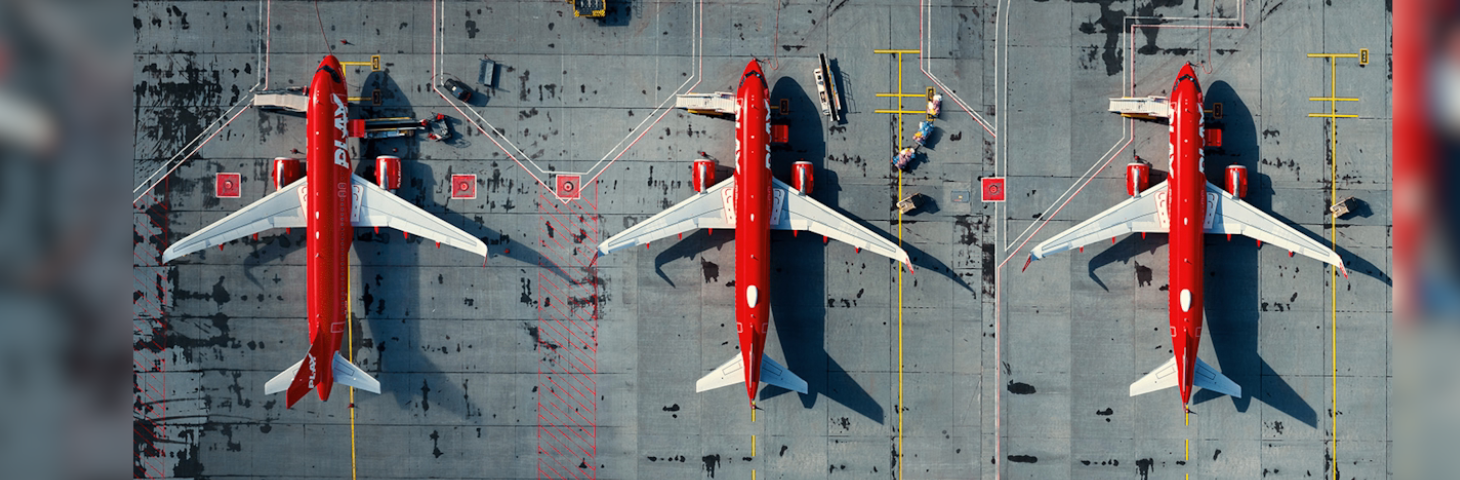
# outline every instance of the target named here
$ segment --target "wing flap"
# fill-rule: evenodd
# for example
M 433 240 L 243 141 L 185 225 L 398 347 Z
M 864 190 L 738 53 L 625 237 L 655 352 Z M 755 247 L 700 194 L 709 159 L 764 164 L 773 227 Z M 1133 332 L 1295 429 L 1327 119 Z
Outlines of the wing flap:
M 1217 200 L 1214 206 L 1208 206 L 1216 211 L 1211 226 L 1206 229 L 1206 233 L 1242 235 L 1310 257 L 1337 267 L 1347 276 L 1341 257 L 1335 252 L 1320 242 L 1263 212 L 1250 204 L 1235 197 L 1211 183 L 1206 183 L 1210 199 L 1214 195 Z
M 306 179 L 300 179 L 289 186 L 266 196 L 214 223 L 209 225 L 173 244 L 163 254 L 162 261 L 166 263 L 181 256 L 214 246 L 221 245 L 232 240 L 273 228 L 301 228 L 307 226 L 307 220 L 303 212 L 299 192 L 307 183 Z
M 781 181 L 772 178 L 777 197 L 785 197 L 784 201 L 777 202 L 784 211 L 776 212 L 778 221 L 772 224 L 773 229 L 811 231 L 853 246 L 859 249 L 867 250 L 903 263 L 911 267 L 909 255 L 895 243 L 831 208 L 794 189 Z
M 1038 260 L 1052 254 L 1078 248 L 1097 241 L 1137 232 L 1167 232 L 1168 228 L 1163 223 L 1161 217 L 1168 184 L 1164 182 L 1122 202 L 1071 228 L 1060 233 L 1036 246 L 1031 252 L 1032 260 Z
M 605 240 L 598 248 L 601 254 L 606 254 L 632 246 L 644 245 L 655 240 L 688 231 L 704 228 L 733 228 L 734 224 L 726 220 L 724 192 L 733 190 L 734 176 L 702 192 L 697 194 Z
M 351 214 L 353 225 L 357 227 L 389 227 L 483 256 L 487 255 L 487 247 L 480 239 L 465 232 L 435 215 L 429 213 L 357 175 L 352 175 L 354 198 Z

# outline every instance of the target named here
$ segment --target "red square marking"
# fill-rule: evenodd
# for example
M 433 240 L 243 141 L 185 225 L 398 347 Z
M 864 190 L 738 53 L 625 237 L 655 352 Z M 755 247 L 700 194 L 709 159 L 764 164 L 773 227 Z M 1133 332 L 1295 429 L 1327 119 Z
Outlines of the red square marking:
M 238 198 L 242 195 L 240 186 L 241 178 L 241 173 L 219 173 L 216 175 L 215 188 L 215 196 L 221 198 Z
M 990 177 L 981 179 L 981 197 L 983 202 L 1004 202 L 1006 197 L 1005 181 L 1005 177 Z
M 475 199 L 477 187 L 476 182 L 476 175 L 472 174 L 453 174 L 451 179 L 452 189 L 451 198 L 456 199 Z
M 581 179 L 579 175 L 556 175 L 556 194 L 561 199 L 576 199 L 581 197 Z

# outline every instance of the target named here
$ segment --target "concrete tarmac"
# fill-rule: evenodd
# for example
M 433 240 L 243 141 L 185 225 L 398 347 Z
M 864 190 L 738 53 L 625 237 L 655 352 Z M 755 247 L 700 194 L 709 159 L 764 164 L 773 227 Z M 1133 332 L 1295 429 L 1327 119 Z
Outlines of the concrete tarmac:
M 1383 2 L 1065 2 L 695 2 L 609 1 L 605 19 L 574 18 L 570 2 L 321 2 L 279 1 L 151 1 L 135 4 L 135 186 L 200 137 L 210 139 L 135 207 L 136 478 L 1236 478 L 1329 477 L 1335 460 L 1343 479 L 1389 476 L 1390 207 L 1389 14 Z M 403 157 L 402 197 L 486 241 L 488 261 L 391 230 L 358 229 L 351 261 L 352 357 L 382 383 L 382 394 L 355 392 L 353 429 L 347 388 L 284 409 L 281 396 L 264 396 L 263 383 L 306 353 L 304 231 L 272 231 L 157 266 L 160 249 L 271 192 L 270 159 L 305 150 L 304 118 L 243 108 L 255 90 L 305 86 L 327 52 L 345 61 L 381 63 L 348 67 L 354 117 L 448 115 L 456 137 L 353 142 L 355 172 L 370 179 L 377 154 Z M 1174 390 L 1129 398 L 1128 385 L 1169 358 L 1165 235 L 1132 236 L 1047 258 L 1019 271 L 1031 246 L 1125 199 L 1123 165 L 1138 154 L 1165 172 L 1166 127 L 1106 112 L 1109 97 L 1163 95 L 1183 62 L 1196 63 L 1209 108 L 1221 102 L 1224 147 L 1207 153 L 1208 173 L 1239 163 L 1251 171 L 1248 201 L 1314 237 L 1329 238 L 1329 189 L 1364 202 L 1357 215 L 1337 221 L 1336 239 L 1351 275 L 1334 283 L 1321 263 L 1244 239 L 1207 236 L 1207 321 L 1200 356 L 1243 387 L 1242 399 L 1196 392 L 1188 425 Z M 732 91 L 748 59 L 760 58 L 792 142 L 772 154 L 772 170 L 783 180 L 802 158 L 816 165 L 814 198 L 905 244 L 918 271 L 911 276 L 883 257 L 809 235 L 773 232 L 772 329 L 766 351 L 810 383 L 808 395 L 763 387 L 754 418 L 739 387 L 695 393 L 695 380 L 737 353 L 733 313 L 733 231 L 699 232 L 594 259 L 596 243 L 692 195 L 689 164 L 700 150 L 720 159 L 722 180 L 734 163 L 734 122 L 670 109 L 675 93 Z M 923 117 L 873 113 L 895 107 L 898 85 L 907 94 L 938 86 L 944 107 L 924 157 L 900 179 L 887 161 Z M 1368 65 L 1341 58 L 1333 87 L 1358 101 L 1340 104 L 1338 151 L 1329 153 L 1327 105 L 1307 98 L 1329 95 L 1328 61 L 1307 53 L 1359 51 L 1371 51 Z M 846 121 L 821 116 L 812 72 L 822 52 L 830 58 Z M 432 84 L 457 77 L 477 90 L 464 104 L 436 94 Z M 216 198 L 212 183 L 218 172 L 242 173 L 241 198 Z M 985 177 L 1007 177 L 1007 202 L 982 203 L 978 183 Z M 925 202 L 900 220 L 893 207 L 899 184 Z M 583 197 L 565 202 L 556 197 L 556 180 L 579 174 Z M 475 175 L 475 199 L 451 198 L 453 175 Z M 501 65 L 491 89 L 475 82 L 483 55 Z M 920 49 L 901 60 L 873 49 Z

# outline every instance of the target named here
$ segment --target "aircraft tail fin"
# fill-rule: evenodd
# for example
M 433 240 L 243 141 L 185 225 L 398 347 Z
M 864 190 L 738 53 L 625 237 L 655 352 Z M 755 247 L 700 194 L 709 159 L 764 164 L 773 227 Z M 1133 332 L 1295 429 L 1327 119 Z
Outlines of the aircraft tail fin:
M 1209 365 L 1198 358 L 1196 362 L 1196 369 L 1194 373 L 1193 380 L 1194 386 L 1200 387 L 1204 389 L 1211 390 L 1231 396 L 1241 398 L 1241 387 Z
M 1129 392 L 1131 397 L 1176 386 L 1178 378 L 1176 364 L 1176 359 L 1174 356 L 1164 364 L 1130 385 Z
M 327 357 L 324 351 L 324 342 L 315 342 L 311 347 L 304 359 L 296 363 L 271 379 L 265 385 L 265 393 L 270 394 L 286 392 L 286 408 L 290 408 L 294 404 L 318 384 L 323 383 L 319 377 L 318 362 L 321 357 Z
M 696 392 L 702 392 L 744 382 L 743 361 L 738 354 L 696 382 Z M 760 381 L 801 393 L 807 393 L 807 382 L 794 374 L 785 367 L 772 359 L 767 355 L 763 355 L 761 364 Z

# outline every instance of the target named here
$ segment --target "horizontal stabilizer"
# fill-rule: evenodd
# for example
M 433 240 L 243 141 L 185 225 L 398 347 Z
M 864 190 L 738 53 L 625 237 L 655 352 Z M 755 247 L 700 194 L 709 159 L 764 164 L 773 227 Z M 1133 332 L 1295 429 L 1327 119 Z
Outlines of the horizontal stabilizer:
M 743 362 L 741 356 L 737 355 L 697 381 L 696 392 L 702 392 L 744 382 Z M 767 355 L 763 355 L 761 365 L 760 381 L 766 383 L 801 393 L 807 393 L 807 382 L 794 374 L 785 367 L 772 359 Z
M 282 392 L 288 389 L 304 360 L 301 360 L 271 379 L 265 385 L 265 394 L 274 394 Z
M 1130 385 L 1129 396 L 1135 396 L 1176 386 L 1178 378 L 1176 364 L 1176 359 L 1173 355 L 1171 359 L 1155 370 Z
M 1241 398 L 1241 387 L 1209 365 L 1198 358 L 1196 362 L 1196 369 L 1194 373 L 1193 380 L 1194 386 L 1228 395 L 1234 397 Z
M 785 367 L 773 360 L 768 356 L 763 356 L 761 370 L 760 381 L 766 383 L 804 394 L 807 393 L 807 382 L 794 374 Z
M 744 382 L 743 366 L 742 357 L 738 354 L 708 374 L 698 380 L 696 384 L 696 392 L 702 392 L 735 384 Z
M 333 376 L 336 383 L 378 394 L 380 393 L 380 383 L 357 366 L 351 363 L 337 352 L 334 356 L 333 369 Z

